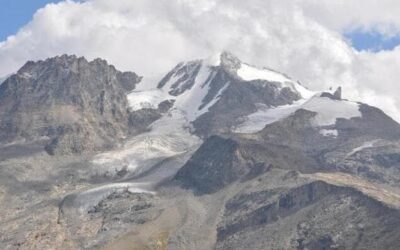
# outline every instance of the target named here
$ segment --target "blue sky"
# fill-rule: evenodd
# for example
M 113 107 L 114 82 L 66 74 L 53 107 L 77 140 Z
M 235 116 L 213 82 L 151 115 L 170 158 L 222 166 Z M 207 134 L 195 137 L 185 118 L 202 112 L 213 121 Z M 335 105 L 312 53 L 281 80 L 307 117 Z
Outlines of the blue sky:
M 383 50 L 391 50 L 400 44 L 400 35 L 389 37 L 387 37 L 378 32 L 374 31 L 366 31 L 357 30 L 343 34 L 350 40 L 353 47 L 360 51 L 364 51 L 366 50 L 370 51 L 375 52 Z
M 0 17 L 0 41 L 4 40 L 10 35 L 14 34 L 22 27 L 31 20 L 33 15 L 39 8 L 44 7 L 48 3 L 56 2 L 60 2 L 60 0 L 1 0 Z

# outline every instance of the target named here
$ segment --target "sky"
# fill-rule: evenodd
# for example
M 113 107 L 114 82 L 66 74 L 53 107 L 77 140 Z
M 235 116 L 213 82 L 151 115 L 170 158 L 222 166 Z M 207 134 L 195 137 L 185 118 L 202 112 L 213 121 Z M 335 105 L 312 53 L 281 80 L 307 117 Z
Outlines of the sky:
M 43 7 L 49 3 L 56 3 L 62 1 L 60 0 L 53 1 L 49 0 L 32 0 L 28 1 L 24 0 L 0 0 L 0 4 L 3 6 L 0 9 L 0 41 L 4 40 L 9 36 L 15 34 L 22 27 L 26 24 L 32 19 L 34 14 L 38 9 Z
M 359 51 L 368 51 L 377 52 L 385 50 L 392 50 L 400 44 L 400 35 L 396 35 L 387 37 L 379 32 L 375 31 L 369 31 L 356 30 L 343 34 L 349 41 L 352 47 Z
M 43 59 L 62 54 L 74 54 L 92 59 L 102 57 L 121 70 L 130 70 L 148 78 L 162 75 L 181 61 L 207 57 L 223 50 L 229 51 L 247 63 L 271 68 L 284 73 L 299 81 L 312 90 L 325 90 L 331 87 L 343 86 L 343 95 L 349 99 L 368 103 L 377 106 L 400 122 L 400 100 L 396 95 L 400 90 L 400 46 L 400 0 L 363 0 L 361 6 L 359 0 L 157 0 L 117 0 L 55 1 L 36 11 L 48 2 L 43 0 L 28 1 L 24 0 L 0 0 L 0 77 L 17 71 L 26 61 Z

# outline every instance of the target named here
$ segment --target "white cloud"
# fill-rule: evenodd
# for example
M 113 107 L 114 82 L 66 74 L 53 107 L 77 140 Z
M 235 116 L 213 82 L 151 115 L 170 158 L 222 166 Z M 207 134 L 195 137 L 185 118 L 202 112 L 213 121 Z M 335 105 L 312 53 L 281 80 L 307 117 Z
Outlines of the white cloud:
M 346 30 L 356 29 L 369 30 L 377 30 L 388 35 L 399 32 L 400 30 L 400 8 L 400 3 L 396 0 L 366 0 L 362 1 L 356 0 L 300 0 L 299 2 L 306 15 L 316 20 L 328 28 L 345 31 Z
M 82 3 L 69 1 L 48 5 L 36 13 L 32 21 L 24 27 L 15 35 L 0 44 L 0 75 L 4 75 L 16 70 L 26 61 L 45 58 L 64 53 L 82 55 L 89 58 L 102 57 L 122 70 L 131 70 L 146 76 L 167 71 L 179 61 L 201 57 L 223 50 L 231 51 L 247 62 L 276 69 L 286 73 L 313 89 L 325 89 L 331 86 L 343 85 L 347 97 L 366 101 L 381 107 L 400 121 L 400 104 L 394 93 L 399 93 L 400 87 L 397 83 L 400 61 L 399 48 L 391 52 L 381 52 L 376 54 L 355 52 L 344 40 L 340 33 L 344 30 L 356 27 L 366 29 L 377 29 L 388 33 L 397 31 L 400 26 L 400 19 L 397 14 L 400 9 L 400 2 L 387 0 L 363 1 L 362 8 L 357 0 L 339 0 L 335 1 L 321 0 L 250 0 L 246 1 L 238 0 L 90 0 Z

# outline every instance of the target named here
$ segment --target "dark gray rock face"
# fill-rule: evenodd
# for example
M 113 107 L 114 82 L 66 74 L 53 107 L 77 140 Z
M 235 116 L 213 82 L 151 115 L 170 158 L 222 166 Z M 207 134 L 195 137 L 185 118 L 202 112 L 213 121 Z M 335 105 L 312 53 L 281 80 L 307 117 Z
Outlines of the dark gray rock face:
M 182 182 L 185 187 L 195 187 L 195 190 L 200 193 L 211 193 L 220 189 L 236 180 L 244 174 L 245 174 L 245 169 L 241 168 L 243 161 L 238 150 L 238 144 L 234 140 L 221 138 L 222 137 L 215 136 L 208 138 L 208 143 L 204 144 L 182 168 L 177 172 L 176 179 Z
M 360 104 L 360 112 L 362 113 L 362 117 L 355 118 L 348 120 L 341 119 L 337 121 L 336 127 L 341 131 L 344 137 L 355 137 L 369 135 L 367 136 L 374 137 L 384 139 L 392 140 L 396 140 L 400 139 L 400 125 L 390 117 L 381 110 L 377 108 L 370 106 L 366 104 Z
M 262 165 L 264 170 L 271 166 L 282 169 L 299 171 L 303 173 L 314 173 L 322 171 L 341 171 L 355 173 L 365 172 L 363 176 L 370 176 L 373 180 L 380 179 L 396 183 L 397 178 L 393 178 L 393 171 L 397 171 L 396 167 L 400 165 L 398 154 L 400 148 L 394 142 L 400 139 L 400 125 L 378 109 L 364 105 L 360 106 L 362 117 L 354 118 L 349 120 L 339 119 L 335 125 L 326 128 L 338 130 L 338 137 L 329 137 L 321 135 L 318 128 L 312 124 L 312 119 L 316 113 L 302 109 L 298 110 L 292 115 L 284 119 L 266 126 L 262 131 L 251 135 L 241 134 L 228 134 L 224 136 L 230 139 L 224 139 L 220 137 L 211 137 L 207 139 L 194 155 L 180 170 L 176 178 L 186 183 L 185 187 L 191 188 L 202 193 L 211 193 L 219 190 L 237 181 L 242 180 L 251 173 L 261 173 L 266 172 L 259 169 Z M 362 158 L 356 158 L 343 153 L 343 149 L 354 148 L 361 143 L 367 143 L 374 140 L 388 141 L 383 144 L 392 149 L 375 151 L 366 155 Z
M 338 100 L 340 100 L 342 97 L 342 88 L 340 87 L 338 87 L 336 91 L 334 93 L 334 97 Z
M 177 78 L 177 81 L 173 83 L 170 90 L 169 89 L 169 94 L 174 95 L 172 96 L 177 96 L 181 94 L 192 87 L 195 83 L 195 79 L 201 67 L 201 60 L 196 60 L 198 61 L 193 61 L 186 64 L 179 64 L 162 79 L 158 85 L 158 88 L 163 88 L 168 81 L 173 77 Z
M 356 190 L 346 187 L 339 187 L 322 182 L 316 181 L 285 190 L 277 189 L 255 192 L 249 192 L 245 194 L 238 194 L 226 203 L 224 215 L 218 227 L 218 237 L 216 249 L 312 249 L 318 250 L 323 249 L 398 249 L 400 243 L 397 239 L 400 235 L 400 212 L 390 208 L 368 197 Z
M 238 181 L 247 181 L 255 178 L 267 172 L 273 167 L 290 170 L 296 170 L 304 172 L 316 172 L 319 168 L 315 160 L 307 156 L 301 151 L 297 149 L 273 144 L 264 143 L 251 139 L 246 139 L 237 137 L 226 139 L 219 136 L 212 136 L 205 141 L 192 157 L 178 172 L 175 179 L 182 183 L 184 187 L 194 190 L 198 195 L 214 193 Z
M 340 87 L 338 87 L 333 94 L 327 92 L 323 92 L 321 95 L 321 97 L 327 97 L 334 100 L 341 100 L 342 98 L 342 88 Z
M 120 72 L 103 60 L 99 59 L 89 62 L 86 59 L 65 55 L 37 62 L 28 62 L 18 72 L 7 79 L 0 87 L 0 141 L 6 142 L 20 139 L 35 140 L 44 137 L 49 138 L 50 142 L 45 149 L 51 154 L 68 154 L 81 153 L 85 151 L 94 151 L 112 147 L 120 139 L 125 137 L 128 133 L 128 108 L 126 93 L 134 88 L 141 78 L 134 73 L 126 72 Z
M 174 101 L 170 100 L 165 100 L 167 101 L 164 101 L 159 104 L 157 109 L 147 108 L 142 109 L 132 112 L 130 112 L 129 119 L 130 130 L 131 134 L 137 134 L 145 132 L 148 130 L 148 126 L 155 121 L 161 118 L 164 114 L 170 110 L 173 105 Z

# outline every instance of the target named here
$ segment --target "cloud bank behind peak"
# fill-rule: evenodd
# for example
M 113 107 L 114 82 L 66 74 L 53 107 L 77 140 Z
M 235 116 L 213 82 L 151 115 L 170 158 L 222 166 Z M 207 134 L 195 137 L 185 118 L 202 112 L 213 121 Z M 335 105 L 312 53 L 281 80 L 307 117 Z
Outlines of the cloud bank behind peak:
M 369 15 L 369 9 L 376 7 L 373 0 L 363 2 L 362 11 L 355 0 L 344 1 L 286 0 L 250 0 L 246 1 L 232 0 L 96 0 L 77 2 L 68 0 L 57 4 L 50 4 L 36 13 L 32 21 L 21 29 L 17 34 L 0 43 L 0 75 L 5 75 L 15 71 L 27 61 L 41 59 L 64 53 L 81 55 L 90 59 L 101 57 L 107 60 L 121 70 L 131 70 L 145 76 L 159 75 L 169 70 L 179 61 L 203 58 L 220 51 L 230 51 L 246 62 L 260 66 L 265 66 L 284 72 L 313 90 L 319 90 L 340 85 L 344 87 L 345 97 L 368 102 L 379 107 L 400 121 L 400 104 L 394 93 L 400 93 L 400 86 L 396 83 L 400 76 L 400 48 L 377 53 L 355 51 L 341 35 L 342 31 L 356 27 L 379 29 L 386 33 L 395 32 L 400 25 L 400 20 L 395 13 L 400 4 L 395 1 L 384 0 L 374 14 Z M 385 10 L 393 15 L 385 14 L 383 19 L 378 17 Z M 351 8 L 356 15 L 348 15 Z

